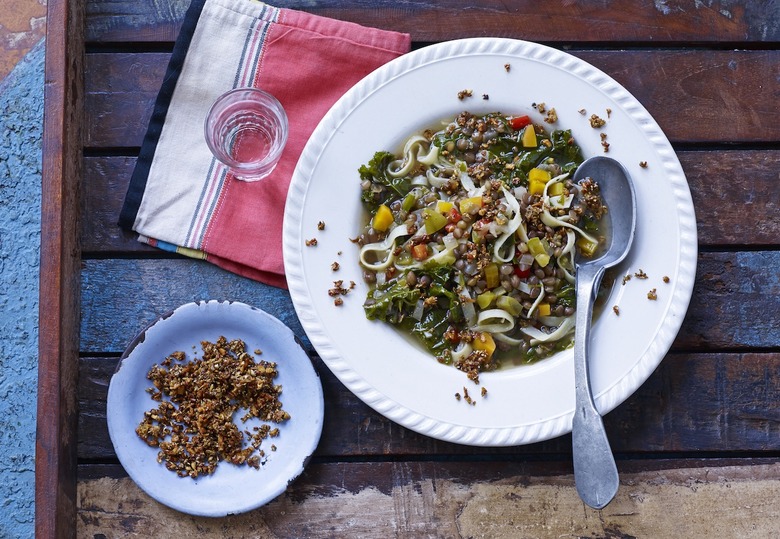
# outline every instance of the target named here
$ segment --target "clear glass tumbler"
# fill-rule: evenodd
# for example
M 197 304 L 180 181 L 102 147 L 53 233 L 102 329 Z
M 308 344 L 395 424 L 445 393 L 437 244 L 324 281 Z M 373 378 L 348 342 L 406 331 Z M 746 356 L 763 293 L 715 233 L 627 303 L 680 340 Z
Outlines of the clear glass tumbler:
M 267 177 L 277 165 L 288 138 L 288 118 L 282 106 L 274 96 L 258 88 L 238 88 L 227 92 L 218 98 L 212 106 L 205 121 L 205 136 L 207 144 L 214 156 L 231 170 L 237 179 L 248 181 L 256 181 Z

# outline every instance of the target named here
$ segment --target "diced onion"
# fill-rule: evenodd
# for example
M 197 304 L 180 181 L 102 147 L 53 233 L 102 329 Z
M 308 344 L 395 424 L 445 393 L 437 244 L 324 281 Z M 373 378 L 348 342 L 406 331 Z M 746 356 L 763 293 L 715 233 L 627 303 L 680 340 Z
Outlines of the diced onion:
M 461 304 L 462 309 L 467 325 L 470 327 L 474 326 L 477 322 L 477 317 L 476 310 L 473 303 L 473 299 L 470 295 L 467 288 L 463 287 L 461 294 L 463 297 Z
M 424 300 L 420 298 L 417 302 L 414 312 L 412 314 L 412 318 L 419 321 L 422 319 L 424 308 Z

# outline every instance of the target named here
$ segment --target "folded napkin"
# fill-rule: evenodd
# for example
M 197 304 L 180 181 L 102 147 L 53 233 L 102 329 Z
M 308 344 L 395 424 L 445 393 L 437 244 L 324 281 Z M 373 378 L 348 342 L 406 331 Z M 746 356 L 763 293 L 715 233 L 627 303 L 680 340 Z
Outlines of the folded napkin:
M 192 0 L 160 90 L 119 219 L 120 226 L 139 233 L 139 240 L 159 248 L 207 260 L 232 272 L 276 286 L 285 287 L 282 247 L 282 221 L 289 182 L 298 159 L 315 126 L 339 97 L 368 73 L 410 49 L 410 35 L 370 28 L 283 8 L 278 8 L 253 0 Z M 279 164 L 270 176 L 256 183 L 237 180 L 211 154 L 205 142 L 203 124 L 211 104 L 226 90 L 250 86 L 261 88 L 278 98 L 289 116 L 289 138 Z

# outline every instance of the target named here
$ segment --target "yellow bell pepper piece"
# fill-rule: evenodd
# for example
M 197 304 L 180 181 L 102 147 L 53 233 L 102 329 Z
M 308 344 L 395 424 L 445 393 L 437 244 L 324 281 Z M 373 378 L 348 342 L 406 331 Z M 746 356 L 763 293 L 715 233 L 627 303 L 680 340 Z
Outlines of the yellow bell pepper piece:
M 552 197 L 553 196 L 558 196 L 562 195 L 564 191 L 564 187 L 562 182 L 558 181 L 551 185 L 548 189 L 548 195 Z
M 486 287 L 489 289 L 495 288 L 500 285 L 499 271 L 498 267 L 495 263 L 491 263 L 484 268 L 484 271 L 486 283 Z
M 454 206 L 452 202 L 440 200 L 437 200 L 436 206 L 436 210 L 438 213 L 445 214 L 449 212 Z
M 542 303 L 538 305 L 537 310 L 539 316 L 549 316 L 551 313 L 551 308 L 550 304 L 546 303 Z
M 459 206 L 461 214 L 473 214 L 482 208 L 483 203 L 481 195 L 474 197 L 469 197 L 461 200 Z
M 478 332 L 472 342 L 472 345 L 475 350 L 482 350 L 486 352 L 489 358 L 492 356 L 496 348 L 496 344 L 491 334 L 484 332 Z
M 545 244 L 537 237 L 532 237 L 527 243 L 529 251 L 534 257 L 539 266 L 543 268 L 549 263 L 550 257 L 545 248 Z
M 534 126 L 533 124 L 529 124 L 524 130 L 521 137 L 521 141 L 524 148 L 537 148 L 537 139 Z
M 539 195 L 543 194 L 545 185 L 551 180 L 551 173 L 545 169 L 534 168 L 529 171 L 528 180 L 529 181 L 528 190 L 531 195 Z
M 372 226 L 376 231 L 383 232 L 387 230 L 393 222 L 394 220 L 391 210 L 384 204 L 380 205 L 374 217 L 372 222 Z

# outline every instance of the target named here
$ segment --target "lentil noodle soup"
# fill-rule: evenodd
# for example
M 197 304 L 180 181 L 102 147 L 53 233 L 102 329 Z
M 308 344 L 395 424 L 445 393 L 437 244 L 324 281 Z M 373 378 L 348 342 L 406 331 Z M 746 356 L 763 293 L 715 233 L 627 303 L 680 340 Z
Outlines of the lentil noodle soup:
M 355 242 L 360 246 L 359 259 L 369 290 L 363 306 L 367 318 L 385 322 L 414 337 L 442 363 L 453 364 L 476 382 L 480 372 L 493 370 L 502 365 L 528 364 L 550 356 L 573 345 L 575 306 L 573 253 L 591 257 L 605 241 L 600 223 L 605 210 L 597 183 L 588 177 L 577 185 L 569 178 L 584 159 L 569 130 L 548 131 L 525 116 L 508 116 L 497 112 L 478 116 L 464 111 L 441 128 L 410 136 L 399 154 L 379 150 L 368 163 L 360 167 L 361 199 L 369 218 Z

